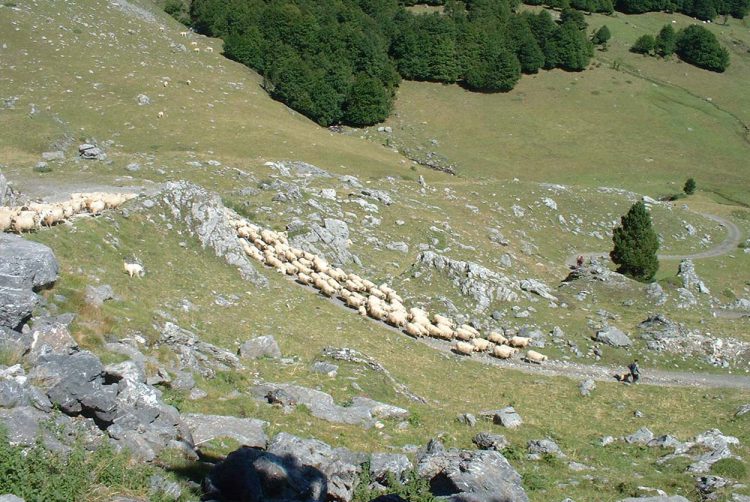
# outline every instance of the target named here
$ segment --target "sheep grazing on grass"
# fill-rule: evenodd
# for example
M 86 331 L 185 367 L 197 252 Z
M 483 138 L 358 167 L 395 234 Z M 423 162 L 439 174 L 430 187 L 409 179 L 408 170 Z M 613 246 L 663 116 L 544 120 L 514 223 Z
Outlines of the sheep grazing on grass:
M 181 33 L 180 31 L 180 36 L 187 38 L 189 33 L 188 31 L 182 31 Z
M 60 222 L 64 221 L 65 214 L 62 207 L 58 205 L 51 205 L 49 208 L 39 213 L 41 216 L 41 223 L 49 227 Z
M 205 48 L 205 51 L 209 53 L 213 53 L 214 51 L 213 47 L 208 46 L 208 47 Z
M 385 309 L 383 304 L 379 298 L 371 295 L 367 299 L 367 305 L 366 305 L 369 316 L 378 320 L 382 320 L 386 317 L 387 313 Z
M 37 212 L 26 210 L 21 210 L 14 215 L 12 219 L 12 223 L 11 227 L 14 231 L 19 233 L 24 232 L 29 232 L 38 228 L 39 220 Z
M 198 53 L 200 52 L 200 48 L 198 47 L 194 47 L 193 50 L 194 52 Z
M 455 327 L 455 325 L 454 321 L 447 317 L 438 314 L 434 314 L 433 317 L 435 324 L 447 326 L 451 328 Z
M 0 207 L 0 232 L 4 232 L 11 229 L 12 222 L 15 211 L 9 208 Z
M 355 292 L 351 292 L 345 299 L 347 305 L 352 308 L 359 309 L 364 307 L 367 301 L 365 297 Z
M 501 344 L 505 344 L 509 341 L 501 334 L 493 331 L 489 333 L 488 340 L 491 342 L 499 345 Z
M 504 345 L 496 345 L 492 353 L 496 357 L 502 359 L 509 359 L 518 352 L 518 349 Z
M 144 268 L 141 264 L 132 262 L 124 261 L 124 271 L 128 273 L 129 277 L 138 276 L 136 277 L 142 278 L 145 274 Z
M 474 345 L 470 343 L 459 341 L 453 347 L 453 351 L 459 354 L 464 355 L 471 355 L 474 351 Z
M 389 313 L 386 320 L 390 324 L 397 327 L 404 327 L 407 323 L 407 315 L 406 311 L 402 310 L 394 310 Z
M 471 340 L 471 343 L 474 347 L 475 351 L 480 352 L 484 352 L 489 350 L 492 345 L 490 341 L 482 338 L 475 338 Z
M 508 342 L 510 346 L 518 348 L 524 348 L 528 346 L 530 342 L 530 338 L 526 337 L 517 336 L 513 336 Z
M 533 350 L 529 350 L 526 354 L 525 360 L 532 363 L 540 364 L 543 362 L 548 360 L 548 356 L 542 354 Z
M 300 283 L 304 285 L 310 285 L 313 283 L 313 279 L 308 275 L 304 273 L 299 273 L 296 278 L 296 280 Z
M 164 88 L 168 87 L 169 83 L 169 81 L 168 80 L 164 80 L 162 83 Z

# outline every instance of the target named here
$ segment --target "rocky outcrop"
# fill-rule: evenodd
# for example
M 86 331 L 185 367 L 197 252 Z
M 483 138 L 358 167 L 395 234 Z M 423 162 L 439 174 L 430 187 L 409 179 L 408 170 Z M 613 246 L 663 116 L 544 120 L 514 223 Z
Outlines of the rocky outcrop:
M 682 281 L 684 289 L 696 291 L 703 294 L 709 294 L 710 290 L 698 276 L 695 270 L 692 260 L 684 259 L 679 264 L 678 276 Z
M 170 212 L 172 217 L 185 223 L 190 233 L 196 236 L 204 247 L 210 247 L 218 256 L 222 257 L 231 265 L 237 267 L 242 277 L 258 286 L 267 286 L 267 279 L 259 273 L 244 252 L 233 227 L 229 224 L 228 215 L 234 218 L 240 217 L 224 206 L 219 195 L 208 191 L 196 185 L 184 181 L 167 183 L 161 194 L 162 200 Z
M 198 370 L 206 379 L 214 376 L 216 371 L 227 371 L 233 369 L 241 369 L 242 365 L 238 357 L 229 351 L 200 340 L 197 335 L 170 322 L 166 322 L 160 330 L 159 344 L 168 346 L 176 355 L 180 365 L 179 369 L 190 371 Z
M 325 258 L 337 266 L 343 266 L 349 263 L 360 263 L 359 259 L 349 251 L 350 235 L 347 223 L 341 220 L 333 218 L 325 218 L 322 223 L 314 222 L 307 224 L 297 219 L 290 223 L 287 227 L 289 234 L 289 241 L 291 245 Z
M 359 425 L 367 427 L 373 426 L 378 420 L 389 419 L 406 419 L 410 413 L 404 409 L 362 397 L 354 397 L 347 406 L 340 406 L 335 403 L 332 396 L 323 392 L 292 384 L 284 384 L 264 383 L 251 388 L 251 393 L 260 399 L 264 399 L 273 404 L 280 404 L 285 407 L 290 408 L 303 403 L 315 417 L 331 422 Z
M 277 359 L 281 357 L 281 351 L 274 337 L 269 335 L 254 338 L 243 343 L 239 349 L 239 356 L 245 359 L 257 359 L 263 357 L 268 357 Z
M 0 234 L 0 327 L 18 331 L 30 317 L 33 310 L 39 302 L 39 298 L 35 292 L 54 283 L 57 279 L 59 267 L 51 249 L 44 245 L 26 240 L 18 236 L 10 234 Z
M 616 347 L 628 347 L 632 345 L 632 340 L 621 330 L 613 326 L 606 326 L 606 327 L 598 331 L 595 336 L 595 340 L 602 343 Z
M 204 481 L 203 487 L 207 497 L 229 500 L 276 502 L 351 502 L 360 469 L 359 464 L 367 458 L 363 455 L 358 456 L 345 449 L 335 449 L 323 442 L 313 439 L 304 439 L 281 432 L 271 442 L 265 451 L 259 448 L 242 448 L 231 453 L 213 469 Z
M 424 251 L 418 255 L 415 265 L 417 269 L 425 268 L 429 270 L 433 269 L 446 275 L 461 292 L 465 296 L 471 297 L 476 303 L 475 309 L 480 312 L 486 310 L 494 301 L 509 302 L 518 300 L 518 294 L 513 290 L 514 282 L 508 278 L 498 273 L 492 271 L 475 263 L 456 260 L 438 254 L 431 251 Z M 419 270 L 415 270 L 415 275 L 420 274 Z
M 217 438 L 230 438 L 238 442 L 241 446 L 265 448 L 269 439 L 264 430 L 268 426 L 268 422 L 251 418 L 242 418 L 227 416 L 196 414 L 183 414 L 182 418 L 191 431 L 196 446 Z
M 528 498 L 521 484 L 521 477 L 500 452 L 492 450 L 471 450 L 445 449 L 440 442 L 433 439 L 418 460 L 417 471 L 420 476 L 429 480 L 431 492 L 437 496 L 441 496 L 452 502 L 476 502 L 492 500 L 511 500 L 517 502 L 526 502 Z

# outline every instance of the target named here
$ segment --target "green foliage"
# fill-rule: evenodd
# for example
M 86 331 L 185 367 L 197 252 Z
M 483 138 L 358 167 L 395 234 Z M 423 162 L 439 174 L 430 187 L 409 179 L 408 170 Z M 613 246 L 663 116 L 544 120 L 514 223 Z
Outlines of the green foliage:
M 191 22 L 197 31 L 224 39 L 224 55 L 261 72 L 265 87 L 271 96 L 324 126 L 343 122 L 355 126 L 367 126 L 384 120 L 390 112 L 399 78 L 447 83 L 462 82 L 467 88 L 484 92 L 508 91 L 517 83 L 521 73 L 536 73 L 541 67 L 578 71 L 585 68 L 593 54 L 589 43 L 581 32 L 587 27 L 583 14 L 565 6 L 560 27 L 548 16 L 514 13 L 517 0 L 476 0 L 447 3 L 444 13 L 412 14 L 395 0 L 318 2 L 314 0 L 246 0 L 227 2 L 220 0 L 193 0 L 190 9 Z M 588 0 L 592 9 L 611 0 Z M 182 0 L 172 0 L 169 9 L 176 12 Z
M 717 72 L 723 72 L 729 64 L 729 54 L 727 50 L 721 46 L 713 33 L 701 26 L 695 25 L 691 25 L 678 33 L 676 43 L 676 52 L 681 59 L 689 63 L 702 68 Z
M 621 226 L 616 227 L 613 232 L 614 248 L 610 254 L 612 261 L 618 265 L 618 271 L 635 279 L 644 282 L 652 280 L 659 266 L 657 254 L 659 246 L 658 238 L 652 226 L 651 217 L 643 202 L 637 202 L 632 206 L 627 214 L 621 218 Z
M 645 55 L 649 54 L 654 50 L 656 42 L 654 36 L 646 34 L 638 38 L 630 49 L 630 51 L 636 53 Z
M 607 26 L 604 25 L 596 31 L 592 38 L 592 42 L 596 45 L 601 45 L 605 44 L 609 41 L 611 37 L 611 33 Z
M 663 57 L 667 57 L 675 53 L 677 36 L 671 24 L 667 24 L 662 27 L 655 39 L 655 49 L 657 53 Z
M 725 458 L 718 461 L 711 466 L 711 472 L 719 476 L 726 477 L 736 480 L 742 480 L 747 477 L 748 473 L 747 468 L 744 462 L 735 458 Z
M 154 469 L 149 466 L 133 465 L 126 453 L 117 452 L 107 443 L 102 443 L 93 452 L 87 451 L 81 443 L 77 443 L 67 455 L 49 450 L 41 442 L 25 450 L 20 447 L 10 445 L 6 430 L 0 427 L 0 493 L 12 493 L 28 501 L 61 502 L 85 500 L 95 487 L 107 487 L 112 491 L 146 491 Z
M 689 177 L 685 183 L 683 190 L 685 194 L 689 195 L 693 195 L 695 193 L 696 187 L 696 183 L 694 179 Z
M 660 0 L 616 0 L 615 8 L 619 11 L 630 14 L 637 14 L 654 11 L 676 11 L 703 20 L 712 20 L 718 15 L 729 15 L 741 19 L 746 16 L 750 7 L 750 0 L 672 0 L 668 1 Z
M 168 14 L 178 21 L 184 24 L 190 24 L 190 19 L 188 9 L 183 0 L 169 0 L 165 3 L 164 10 Z

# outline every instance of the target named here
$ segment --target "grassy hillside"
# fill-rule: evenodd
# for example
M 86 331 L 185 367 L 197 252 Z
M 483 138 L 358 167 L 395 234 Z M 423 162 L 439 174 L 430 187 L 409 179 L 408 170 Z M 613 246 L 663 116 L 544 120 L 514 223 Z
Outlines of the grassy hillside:
M 699 213 L 718 214 L 739 226 L 743 242 L 750 233 L 748 142 L 742 123 L 750 122 L 750 98 L 744 90 L 750 73 L 747 26 L 738 21 L 709 26 L 732 51 L 732 64 L 726 74 L 713 74 L 676 61 L 659 61 L 626 52 L 634 39 L 676 19 L 678 28 L 692 21 L 679 15 L 587 16 L 591 30 L 606 23 L 614 35 L 608 51 L 598 53 L 594 67 L 582 73 L 548 72 L 525 77 L 510 94 L 482 95 L 455 86 L 402 82 L 389 134 L 373 128 L 338 134 L 321 128 L 267 97 L 258 75 L 220 56 L 221 42 L 193 34 L 182 38 L 183 28 L 146 0 L 76 0 L 0 6 L 0 107 L 0 169 L 19 189 L 37 197 L 128 184 L 152 193 L 163 180 L 186 179 L 205 186 L 257 223 L 282 231 L 293 219 L 340 218 L 350 229 L 350 251 L 362 261 L 346 268 L 399 289 L 408 302 L 448 311 L 448 305 L 495 327 L 534 327 L 547 334 L 557 325 L 565 331 L 565 344 L 548 343 L 543 351 L 553 359 L 621 366 L 639 356 L 646 371 L 659 368 L 722 373 L 748 373 L 747 359 L 717 369 L 703 358 L 651 352 L 636 334 L 636 325 L 657 310 L 695 331 L 748 342 L 747 320 L 714 317 L 711 309 L 750 295 L 750 255 L 737 248 L 722 256 L 695 261 L 696 271 L 713 293 L 689 309 L 677 308 L 677 260 L 663 261 L 657 279 L 671 300 L 657 307 L 638 283 L 627 281 L 621 286 L 593 281 L 561 285 L 568 273 L 567 258 L 586 251 L 608 252 L 612 227 L 641 194 L 659 196 L 679 192 L 687 176 L 698 180 L 699 194 L 672 204 L 655 205 L 651 212 L 665 254 L 690 254 L 709 250 L 724 240 L 727 230 Z M 208 396 L 194 401 L 181 391 L 166 392 L 179 410 L 256 417 L 270 421 L 270 432 L 287 431 L 355 449 L 396 451 L 440 435 L 448 446 L 471 447 L 471 436 L 483 430 L 506 435 L 513 447 L 507 452 L 532 500 L 618 500 L 648 486 L 698 499 L 684 459 L 655 463 L 666 451 L 617 443 L 602 448 L 599 437 L 628 435 L 642 426 L 684 440 L 713 427 L 742 441 L 733 451 L 745 459 L 750 453 L 749 415 L 733 417 L 750 396 L 745 390 L 629 386 L 601 381 L 591 398 L 580 397 L 575 379 L 527 374 L 448 355 L 340 307 L 264 268 L 270 287 L 257 289 L 191 237 L 159 207 L 144 208 L 142 197 L 121 211 L 97 219 L 85 218 L 28 236 L 52 247 L 61 265 L 61 279 L 47 295 L 51 310 L 76 312 L 75 339 L 113 361 L 121 357 L 104 351 L 104 343 L 138 333 L 154 343 L 166 319 L 198 334 L 203 340 L 231 350 L 254 336 L 273 334 L 289 361 L 282 364 L 264 359 L 247 363 L 245 370 L 196 381 Z M 247 391 L 255 380 L 297 383 L 331 393 L 340 404 L 362 395 L 407 408 L 412 415 L 405 425 L 388 421 L 382 429 L 333 424 L 317 419 L 301 408 L 288 415 L 252 399 Z M 476 263 L 514 280 L 533 278 L 545 282 L 560 300 L 555 306 L 532 295 L 513 302 L 495 301 L 483 312 L 445 276 L 415 273 L 414 263 L 421 249 Z M 342 363 L 335 379 L 311 371 L 324 346 L 351 347 L 373 357 L 428 404 L 409 402 L 381 375 L 361 366 Z M 359 204 L 360 190 L 334 176 L 286 177 L 266 161 L 303 160 L 334 174 L 354 174 L 364 187 L 388 191 L 394 203 Z M 475 429 L 457 422 L 456 415 L 515 405 L 526 425 L 513 431 L 482 421 Z M 606 321 L 633 334 L 633 349 L 602 347 L 601 359 L 594 361 L 592 333 Z M 591 468 L 576 472 L 559 459 L 527 460 L 526 441 L 550 436 L 570 458 Z M 438 153 L 459 164 L 457 177 L 418 167 L 397 152 L 396 147 Z M 89 284 L 111 284 L 117 298 L 98 308 L 84 304 L 84 289 Z M 106 162 L 78 160 L 77 145 L 95 140 L 109 154 Z M 123 257 L 137 256 L 147 268 L 144 279 L 130 279 L 122 271 Z M 62 149 L 67 160 L 50 162 L 48 174 L 33 171 L 42 153 Z M 210 453 L 224 454 L 237 445 L 217 441 L 203 447 Z M 167 367 L 175 355 L 153 347 L 153 355 Z M 277 195 L 296 187 L 300 197 L 285 203 Z M 746 475 L 734 491 L 750 496 Z M 151 105 L 138 105 L 138 95 L 148 95 Z M 403 242 L 409 250 L 402 252 L 388 244 Z M 322 195 L 333 188 L 334 200 Z

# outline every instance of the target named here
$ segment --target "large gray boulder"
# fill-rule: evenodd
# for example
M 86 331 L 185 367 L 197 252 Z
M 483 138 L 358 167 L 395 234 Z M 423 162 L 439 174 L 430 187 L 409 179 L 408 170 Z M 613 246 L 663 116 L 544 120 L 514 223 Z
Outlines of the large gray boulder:
M 268 357 L 276 359 L 280 358 L 282 356 L 281 351 L 274 337 L 269 335 L 254 338 L 246 341 L 239 347 L 239 356 L 246 359 L 257 359 L 263 357 Z
M 35 292 L 54 283 L 57 279 L 59 268 L 58 264 L 51 249 L 45 245 L 25 240 L 19 236 L 5 233 L 0 235 L 0 327 L 18 330 L 30 317 L 33 310 L 39 302 L 39 298 Z
M 479 502 L 492 500 L 522 502 L 529 501 L 521 483 L 521 477 L 500 452 L 492 450 L 473 450 L 444 449 L 440 443 L 433 440 L 418 461 L 417 470 L 420 476 L 429 480 L 431 491 L 434 495 L 446 497 L 450 502 Z
M 242 368 L 239 358 L 232 352 L 201 340 L 198 335 L 171 322 L 166 322 L 161 331 L 159 344 L 169 347 L 177 357 L 181 369 L 188 371 L 199 371 L 204 378 L 212 378 L 216 371 L 225 371 Z
M 515 428 L 520 426 L 523 422 L 522 418 L 512 406 L 509 406 L 498 410 L 482 411 L 479 415 L 487 417 L 492 417 L 493 422 L 508 428 Z
M 243 251 L 242 245 L 237 237 L 234 229 L 229 223 L 229 218 L 238 219 L 239 215 L 224 206 L 218 194 L 210 192 L 196 185 L 184 181 L 167 183 L 162 193 L 162 199 L 174 218 L 183 222 L 187 225 L 189 232 L 197 236 L 203 246 L 211 248 L 218 256 L 223 257 L 228 264 L 238 268 L 241 276 L 257 286 L 267 286 L 267 279 L 257 271 L 254 265 Z
M 294 220 L 286 227 L 291 236 L 289 240 L 292 245 L 314 254 L 324 257 L 332 263 L 338 266 L 343 266 L 351 262 L 359 263 L 359 259 L 349 251 L 350 235 L 347 223 L 341 220 L 333 218 L 325 218 L 322 225 L 316 222 L 306 224 L 300 220 Z
M 687 498 L 677 495 L 672 496 L 656 496 L 634 497 L 619 500 L 618 502 L 691 502 Z
M 32 327 L 29 335 L 21 338 L 26 344 L 24 357 L 27 362 L 35 365 L 39 358 L 46 355 L 55 354 L 70 355 L 78 350 L 78 345 L 71 335 L 67 324 L 56 318 L 44 318 L 39 321 L 35 320 Z
M 367 457 L 360 458 L 345 449 L 335 449 L 323 442 L 313 439 L 304 439 L 281 432 L 274 438 L 266 451 L 256 448 L 244 447 L 231 453 L 208 474 L 203 487 L 207 497 L 228 500 L 240 500 L 252 502 L 348 502 L 352 500 L 354 488 L 358 480 L 359 463 Z
M 370 474 L 372 479 L 380 483 L 385 483 L 389 474 L 394 475 L 396 479 L 402 480 L 405 473 L 413 468 L 413 465 L 405 455 L 401 454 L 373 453 L 370 459 Z
M 608 326 L 596 332 L 595 340 L 602 343 L 616 347 L 628 347 L 632 345 L 632 340 L 621 330 L 613 326 Z
M 268 426 L 268 422 L 252 418 L 241 418 L 229 416 L 194 414 L 183 414 L 182 418 L 190 429 L 194 440 L 196 444 L 201 444 L 216 438 L 231 438 L 243 446 L 265 448 L 269 439 L 263 429 Z

